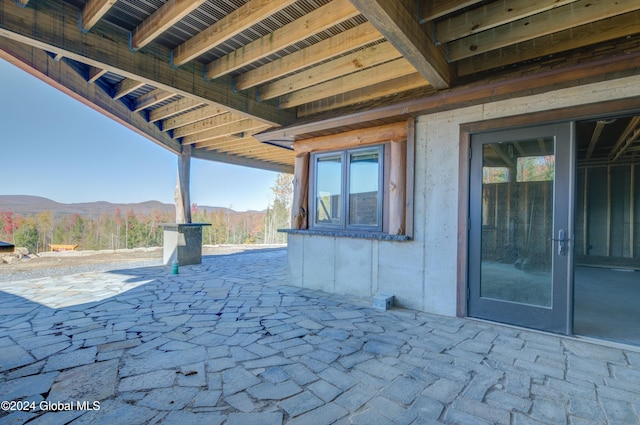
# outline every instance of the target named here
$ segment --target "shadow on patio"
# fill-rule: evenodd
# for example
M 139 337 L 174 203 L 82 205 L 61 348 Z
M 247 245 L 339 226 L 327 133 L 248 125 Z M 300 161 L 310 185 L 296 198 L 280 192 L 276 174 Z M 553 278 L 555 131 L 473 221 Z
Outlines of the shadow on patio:
M 0 423 L 109 423 L 288 424 L 571 423 L 640 423 L 640 354 L 632 349 L 606 347 L 572 339 L 457 318 L 444 317 L 400 309 L 385 311 L 371 309 L 368 301 L 286 286 L 286 249 L 277 249 L 204 257 L 202 265 L 182 267 L 176 276 L 165 266 L 125 269 L 0 284 L 0 400 L 22 402 L 2 405 Z

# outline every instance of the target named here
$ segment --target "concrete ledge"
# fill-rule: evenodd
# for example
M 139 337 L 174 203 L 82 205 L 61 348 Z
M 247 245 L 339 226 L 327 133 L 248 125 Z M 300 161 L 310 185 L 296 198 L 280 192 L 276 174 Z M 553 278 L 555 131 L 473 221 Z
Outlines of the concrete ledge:
M 159 224 L 164 228 L 163 258 L 163 262 L 166 266 L 177 260 L 180 266 L 186 265 L 199 264 L 202 262 L 202 227 L 211 225 L 208 223 L 188 223 L 184 224 L 168 223 Z
M 411 237 L 404 235 L 394 235 L 382 233 L 360 232 L 337 230 L 336 231 L 330 230 L 309 230 L 287 229 L 278 229 L 278 232 L 300 235 L 312 235 L 317 236 L 338 237 L 373 240 L 392 241 L 410 241 Z

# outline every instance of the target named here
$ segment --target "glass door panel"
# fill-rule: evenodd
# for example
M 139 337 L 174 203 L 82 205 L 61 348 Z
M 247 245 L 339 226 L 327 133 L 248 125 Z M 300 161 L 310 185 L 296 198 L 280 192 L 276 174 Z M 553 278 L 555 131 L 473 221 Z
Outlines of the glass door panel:
M 553 189 L 555 165 L 554 138 L 548 137 L 538 139 L 483 144 L 483 157 L 481 257 L 480 289 L 481 297 L 552 308 L 552 247 L 549 242 L 552 238 L 553 208 Z
M 571 329 L 569 291 L 570 287 L 569 248 L 571 232 L 569 214 L 573 180 L 571 176 L 571 124 L 473 135 L 470 194 L 469 314 L 475 317 L 569 334 Z

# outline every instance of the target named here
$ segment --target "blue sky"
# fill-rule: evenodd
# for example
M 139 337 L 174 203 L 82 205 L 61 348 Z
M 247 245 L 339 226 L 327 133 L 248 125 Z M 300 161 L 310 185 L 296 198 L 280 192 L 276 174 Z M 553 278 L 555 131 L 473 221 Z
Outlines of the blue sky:
M 176 182 L 177 158 L 174 154 L 73 99 L 0 58 L 0 171 L 3 175 L 0 194 L 6 195 L 15 194 L 41 196 L 65 203 L 100 201 L 119 203 L 131 203 L 152 200 L 173 204 L 173 195 Z M 191 162 L 191 201 L 201 205 L 230 207 L 237 211 L 266 209 L 271 197 L 271 189 L 277 173 L 195 159 Z

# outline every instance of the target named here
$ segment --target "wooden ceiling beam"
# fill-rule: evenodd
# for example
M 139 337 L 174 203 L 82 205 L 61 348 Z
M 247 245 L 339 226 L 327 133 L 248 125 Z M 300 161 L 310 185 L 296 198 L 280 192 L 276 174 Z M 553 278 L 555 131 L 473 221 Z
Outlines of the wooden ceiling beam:
M 176 47 L 172 53 L 172 61 L 174 66 L 180 66 L 192 60 L 230 39 L 236 35 L 293 3 L 296 0 L 251 0 L 200 33 Z
M 400 58 L 365 70 L 342 77 L 282 96 L 279 99 L 280 108 L 290 108 L 322 99 L 340 95 L 342 93 L 373 85 L 392 79 L 413 74 L 417 71 L 406 59 Z
M 238 138 L 235 143 L 231 143 L 225 146 L 211 147 L 206 148 L 209 150 L 215 150 L 238 154 L 243 153 L 248 155 L 251 154 L 255 155 L 266 154 L 275 154 L 271 156 L 277 157 L 281 156 L 281 152 L 277 152 L 283 149 L 270 145 L 266 145 L 261 143 L 253 138 L 249 139 Z
M 295 153 L 290 151 L 271 146 L 272 147 L 261 147 L 254 145 L 254 147 L 250 146 L 243 146 L 236 149 L 231 148 L 228 154 L 241 154 L 246 157 L 265 161 L 286 162 L 291 162 L 295 157 Z M 207 149 L 208 151 L 227 152 L 221 150 L 211 149 Z
M 155 122 L 167 119 L 175 115 L 183 113 L 197 107 L 204 105 L 201 101 L 185 97 L 153 110 L 149 114 L 149 122 Z
M 198 133 L 194 135 L 185 136 L 182 140 L 182 145 L 193 144 L 219 137 L 245 132 L 249 132 L 257 128 L 264 126 L 264 124 L 255 120 L 249 119 L 245 119 L 243 120 L 224 125 L 213 129 Z
M 287 162 L 277 162 L 269 161 L 269 162 L 238 155 L 230 155 L 225 153 L 213 151 L 209 151 L 205 149 L 193 149 L 192 158 L 196 158 L 206 160 L 231 164 L 239 166 L 243 166 L 257 168 L 272 171 L 293 174 L 293 158 Z
M 607 122 L 603 120 L 598 120 L 591 137 L 585 157 L 585 161 L 590 159 L 597 144 L 600 140 L 600 137 L 603 129 Z
M 109 10 L 118 0 L 89 0 L 82 9 L 81 14 L 81 28 L 85 31 L 89 31 Z
M 194 145 L 198 148 L 222 149 L 222 147 L 244 141 L 253 140 L 254 143 L 263 144 L 256 139 L 252 136 L 257 132 L 262 131 L 266 127 L 260 127 L 244 134 L 240 136 L 236 134 L 227 136 L 221 136 L 217 138 L 210 139 L 205 142 L 200 142 Z
M 506 98 L 517 98 L 528 95 L 532 92 L 543 93 L 554 90 L 559 86 L 580 85 L 585 82 L 592 82 L 594 78 L 601 80 L 608 77 L 614 79 L 621 73 L 628 76 L 627 71 L 640 67 L 640 52 L 632 52 L 624 55 L 607 57 L 563 67 L 557 67 L 540 72 L 492 81 L 479 85 L 468 85 L 454 88 L 449 91 L 356 112 L 345 113 L 325 119 L 309 121 L 299 124 L 268 130 L 253 136 L 265 143 L 275 143 L 292 142 L 307 134 L 331 130 L 342 126 L 361 125 L 365 122 L 374 122 L 381 119 L 400 118 L 452 110 L 456 108 L 471 106 Z
M 115 86 L 113 98 L 115 99 L 119 99 L 137 90 L 145 85 L 145 83 L 140 81 L 135 80 L 130 78 L 125 78 L 119 83 Z
M 637 139 L 640 132 L 640 116 L 634 116 L 629 122 L 627 126 L 618 139 L 611 150 L 609 154 L 609 160 L 614 161 L 620 157 L 633 141 Z
M 95 83 L 98 79 L 107 73 L 107 70 L 105 69 L 94 67 L 90 67 L 89 72 L 87 83 L 91 84 Z
M 299 90 L 340 77 L 372 67 L 393 60 L 403 57 L 389 42 L 384 42 L 365 49 L 335 59 L 291 76 L 276 81 L 258 88 L 258 98 L 262 100 L 270 99 L 295 91 Z
M 347 92 L 332 98 L 320 100 L 299 106 L 297 110 L 297 115 L 299 118 L 308 116 L 334 109 L 393 95 L 410 90 L 429 86 L 429 83 L 423 78 L 421 74 L 414 72 L 414 73 L 403 77 L 392 79 L 373 85 Z
M 435 89 L 446 89 L 454 83 L 456 73 L 453 67 L 446 61 L 444 46 L 436 46 L 427 35 L 424 29 L 407 9 L 400 0 L 350 0 L 361 12 L 414 67 Z
M 271 54 L 354 17 L 360 14 L 348 0 L 333 0 L 333 1 L 286 25 L 265 36 L 246 45 L 241 48 L 208 64 L 206 68 L 206 78 L 211 80 L 225 75 L 231 72 L 261 59 Z
M 225 113 L 220 115 L 177 128 L 173 131 L 173 138 L 180 138 L 199 133 L 204 131 L 211 130 L 229 124 L 241 121 L 246 118 L 238 114 L 232 113 Z
M 422 23 L 433 20 L 481 2 L 483 0 L 420 0 L 420 14 L 421 18 L 420 22 Z
M 131 38 L 131 49 L 138 50 L 145 46 L 197 8 L 207 1 L 205 0 L 169 0 L 158 9 L 137 27 L 132 31 Z
M 448 44 L 449 61 L 455 61 L 493 50 L 523 42 L 561 31 L 640 9 L 640 3 L 636 0 L 618 0 L 614 2 L 603 0 L 592 0 L 588 1 L 578 1 L 548 11 L 515 21 L 499 27 L 453 41 Z
M 87 84 L 86 77 L 81 75 L 65 61 L 56 62 L 43 50 L 2 37 L 0 37 L 0 57 L 64 93 L 88 107 L 97 111 L 118 123 L 174 153 L 180 153 L 180 144 L 164 133 L 153 124 L 146 121 L 142 115 L 132 113 L 128 106 L 121 102 L 113 99 L 101 88 L 95 84 Z
M 138 112 L 148 108 L 171 98 L 177 94 L 173 92 L 160 89 L 155 89 L 139 97 L 135 100 L 135 104 L 133 110 L 134 112 Z
M 289 154 L 285 151 L 281 152 L 274 151 L 278 148 L 272 148 L 269 150 L 255 149 L 251 149 L 245 148 L 243 155 L 248 158 L 265 161 L 281 162 L 291 162 L 295 157 L 294 153 Z
M 198 142 L 193 146 L 197 149 L 206 148 L 214 146 L 218 143 L 225 143 L 231 141 L 237 140 L 237 137 L 231 136 L 219 136 L 221 137 L 211 139 L 205 142 Z
M 235 84 L 236 90 L 245 90 L 295 72 L 307 67 L 312 66 L 329 58 L 341 55 L 349 51 L 358 49 L 367 44 L 379 41 L 384 38 L 371 23 L 366 22 L 341 33 L 296 52 L 247 72 L 236 77 Z
M 640 10 L 617 16 L 555 33 L 528 41 L 461 60 L 458 64 L 459 76 L 464 76 L 533 59 L 539 57 L 558 53 L 640 33 L 639 32 Z
M 162 125 L 164 131 L 170 130 L 187 125 L 209 118 L 229 112 L 222 108 L 215 106 L 208 105 L 206 106 L 169 119 L 165 120 Z
M 214 150 L 223 151 L 227 149 L 231 150 L 241 148 L 261 146 L 268 146 L 258 141 L 254 138 L 250 136 L 243 137 L 239 137 L 227 136 L 224 140 L 220 139 L 217 143 L 211 145 L 211 143 L 204 147 L 205 149 L 210 150 Z
M 276 125 L 288 125 L 296 119 L 293 112 L 279 109 L 269 102 L 257 102 L 254 95 L 244 92 L 236 92 L 232 89 L 231 78 L 222 78 L 215 81 L 205 81 L 202 77 L 202 67 L 191 64 L 175 69 L 168 66 L 166 60 L 170 53 L 169 49 L 155 43 L 147 48 L 134 53 L 129 48 L 128 34 L 122 31 L 111 31 L 108 36 L 94 32 L 84 33 L 77 28 L 77 9 L 65 3 L 51 0 L 38 0 L 38 8 L 17 8 L 12 0 L 0 0 L 0 8 L 3 12 L 0 22 L 0 36 L 49 51 L 60 52 L 66 57 L 94 67 L 99 67 L 121 76 L 137 80 L 158 88 L 196 99 Z
M 578 0 L 539 0 L 535 1 L 527 0 L 511 0 L 508 2 L 496 2 L 490 3 L 484 6 L 436 23 L 435 25 L 436 39 L 436 43 L 443 43 L 474 34 L 536 14 L 577 1 Z

